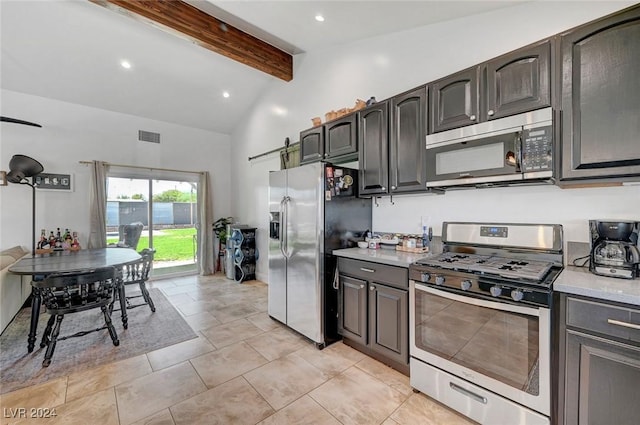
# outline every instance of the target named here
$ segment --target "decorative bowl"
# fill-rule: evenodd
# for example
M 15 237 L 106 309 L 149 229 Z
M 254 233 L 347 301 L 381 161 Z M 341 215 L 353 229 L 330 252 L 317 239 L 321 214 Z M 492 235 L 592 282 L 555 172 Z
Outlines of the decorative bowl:
M 368 248 L 368 243 L 364 241 L 358 241 L 358 247 L 361 248 Z

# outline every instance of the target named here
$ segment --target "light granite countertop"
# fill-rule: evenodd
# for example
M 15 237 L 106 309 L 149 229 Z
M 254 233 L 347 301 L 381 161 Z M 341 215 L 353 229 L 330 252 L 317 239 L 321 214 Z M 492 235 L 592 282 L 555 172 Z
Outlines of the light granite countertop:
M 554 290 L 570 294 L 586 296 L 598 299 L 624 303 L 633 305 L 640 306 L 640 279 L 627 280 L 629 279 L 612 278 L 596 275 L 592 273 L 586 268 L 582 268 L 570 266 L 565 268 L 554 282 L 553 286 Z
M 433 255 L 428 253 L 412 253 L 400 251 L 383 249 L 353 248 L 348 248 L 346 249 L 334 250 L 332 255 L 353 259 L 378 263 L 383 264 L 408 268 L 410 264 L 428 256 Z

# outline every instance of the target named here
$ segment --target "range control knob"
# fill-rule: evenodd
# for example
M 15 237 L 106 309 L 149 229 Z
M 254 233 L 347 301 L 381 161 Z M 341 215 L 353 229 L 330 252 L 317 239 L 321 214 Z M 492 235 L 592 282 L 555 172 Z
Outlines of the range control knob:
M 493 286 L 490 288 L 490 292 L 492 296 L 497 297 L 501 295 L 502 293 L 502 288 L 501 288 L 497 286 Z
M 423 282 L 427 282 L 429 281 L 431 277 L 429 273 L 422 273 L 421 276 L 421 281 Z
M 436 276 L 435 281 L 436 285 L 440 285 L 444 284 L 445 280 L 445 277 L 440 275 L 438 276 Z
M 512 290 L 511 292 L 511 296 L 514 301 L 521 301 L 523 298 L 524 293 L 520 290 Z
M 460 285 L 462 290 L 466 291 L 472 288 L 472 282 L 469 280 L 462 280 Z

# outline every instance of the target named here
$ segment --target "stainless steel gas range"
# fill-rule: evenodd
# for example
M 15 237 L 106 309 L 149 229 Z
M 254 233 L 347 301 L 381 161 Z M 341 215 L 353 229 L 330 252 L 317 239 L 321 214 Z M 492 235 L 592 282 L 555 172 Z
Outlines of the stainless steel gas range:
M 562 226 L 549 224 L 516 224 L 444 222 L 442 231 L 443 253 L 410 265 L 410 363 L 412 387 L 432 397 L 482 424 L 516 424 L 527 425 L 548 424 L 551 411 L 551 307 L 553 282 L 562 270 L 564 264 Z

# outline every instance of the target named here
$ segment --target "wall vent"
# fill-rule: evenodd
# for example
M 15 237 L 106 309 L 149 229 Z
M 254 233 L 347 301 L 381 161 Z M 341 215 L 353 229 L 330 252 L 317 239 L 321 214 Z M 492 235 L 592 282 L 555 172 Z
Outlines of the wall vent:
M 139 137 L 138 135 L 139 141 L 141 141 L 155 143 L 160 143 L 160 134 L 158 133 L 151 132 L 147 131 L 139 130 Z

